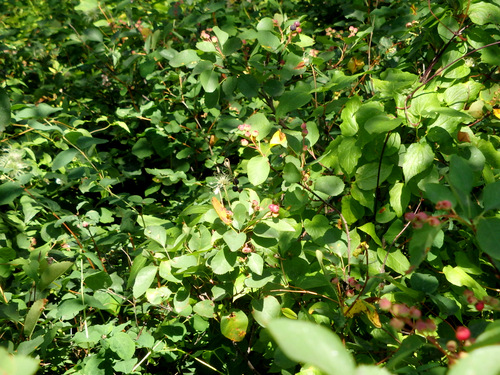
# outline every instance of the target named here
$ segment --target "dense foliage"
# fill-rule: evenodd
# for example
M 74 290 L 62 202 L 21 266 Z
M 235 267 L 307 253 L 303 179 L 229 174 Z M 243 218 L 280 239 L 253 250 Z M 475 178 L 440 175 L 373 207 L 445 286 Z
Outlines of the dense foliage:
M 37 1 L 1 0 L 0 61 L 0 174 L 0 370 L 14 374 L 70 374 L 287 374 L 500 373 L 500 346 L 498 283 L 500 276 L 500 137 L 496 134 L 500 121 L 500 7 L 495 0 L 353 0 L 289 0 Z

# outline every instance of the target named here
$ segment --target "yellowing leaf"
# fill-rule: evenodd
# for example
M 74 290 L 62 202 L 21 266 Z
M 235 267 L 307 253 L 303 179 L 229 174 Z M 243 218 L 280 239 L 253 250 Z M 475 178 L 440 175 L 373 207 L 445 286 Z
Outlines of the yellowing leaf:
M 375 306 L 363 300 L 359 299 L 355 301 L 353 305 L 344 307 L 344 315 L 348 318 L 353 318 L 357 314 L 365 313 L 367 317 L 375 327 L 380 328 L 381 326 L 379 316 L 376 310 Z
M 500 119 L 500 108 L 495 108 L 497 109 L 493 109 L 493 113 L 495 116 L 496 117 Z
M 275 132 L 270 141 L 270 145 L 272 146 L 279 145 L 284 145 L 282 144 L 286 143 L 286 135 L 280 130 L 279 130 Z
M 231 215 L 229 211 L 222 205 L 216 197 L 212 197 L 212 204 L 219 217 L 225 224 L 230 225 L 231 225 L 232 221 Z

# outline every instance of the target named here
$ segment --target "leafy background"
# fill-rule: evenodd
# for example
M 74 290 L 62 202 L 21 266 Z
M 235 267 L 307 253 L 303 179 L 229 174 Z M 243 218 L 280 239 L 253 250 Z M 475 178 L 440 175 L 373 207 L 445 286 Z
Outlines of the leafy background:
M 0 126 L 2 133 L 0 203 L 0 315 L 2 343 L 0 368 L 7 373 L 114 374 L 197 373 L 244 374 L 430 373 L 434 374 L 499 373 L 500 367 L 489 359 L 499 355 L 498 293 L 500 224 L 499 80 L 500 8 L 495 1 L 308 1 L 304 0 L 232 1 L 45 1 L 40 3 L 2 0 Z

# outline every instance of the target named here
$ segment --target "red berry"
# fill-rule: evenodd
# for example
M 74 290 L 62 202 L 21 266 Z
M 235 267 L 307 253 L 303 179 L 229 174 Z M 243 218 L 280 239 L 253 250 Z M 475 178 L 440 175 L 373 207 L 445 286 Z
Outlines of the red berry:
M 464 341 L 470 338 L 471 334 L 470 330 L 466 327 L 462 326 L 460 327 L 458 327 L 456 331 L 456 336 L 457 340 L 462 341 Z
M 476 310 L 478 311 L 482 311 L 484 309 L 485 303 L 482 301 L 478 301 L 475 305 Z

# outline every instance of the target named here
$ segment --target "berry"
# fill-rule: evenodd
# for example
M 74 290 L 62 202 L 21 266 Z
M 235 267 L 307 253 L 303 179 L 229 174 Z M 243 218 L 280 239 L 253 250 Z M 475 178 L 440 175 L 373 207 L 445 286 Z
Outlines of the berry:
M 482 311 L 484 309 L 485 303 L 482 301 L 478 301 L 475 305 L 476 310 L 478 311 Z
M 435 207 L 438 210 L 449 210 L 452 208 L 452 204 L 449 200 L 438 201 Z
M 385 298 L 383 298 L 379 300 L 379 306 L 381 310 L 385 311 L 389 311 L 392 305 L 391 301 Z
M 293 31 L 291 32 L 296 31 L 297 27 L 295 24 L 292 24 L 290 27 L 290 30 Z
M 297 28 L 298 27 L 301 25 L 299 21 L 295 21 L 294 24 Z
M 297 33 L 301 33 L 302 31 L 303 30 L 299 27 L 296 28 Z
M 305 122 L 301 124 L 301 128 L 302 130 L 306 130 L 307 129 L 307 125 Z
M 471 334 L 470 330 L 467 327 L 461 326 L 457 328 L 456 332 L 456 336 L 457 340 L 462 341 L 464 341 L 470 338 Z
M 275 204 L 270 204 L 268 207 L 270 211 L 274 213 L 278 213 L 279 211 L 279 206 Z

